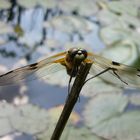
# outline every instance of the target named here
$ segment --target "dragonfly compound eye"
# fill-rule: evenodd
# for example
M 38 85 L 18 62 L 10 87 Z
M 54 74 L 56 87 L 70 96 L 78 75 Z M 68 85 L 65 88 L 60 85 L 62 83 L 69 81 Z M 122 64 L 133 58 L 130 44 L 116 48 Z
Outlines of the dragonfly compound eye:
M 86 59 L 87 57 L 87 51 L 83 49 L 80 48 L 76 50 L 78 51 L 75 52 L 74 60 L 79 63 L 80 63 Z
M 68 53 L 71 59 L 74 59 L 78 51 L 78 49 L 77 48 L 73 48 L 69 50 Z
M 84 49 L 80 50 L 82 51 L 82 53 L 85 57 L 86 59 L 87 57 L 87 51 Z

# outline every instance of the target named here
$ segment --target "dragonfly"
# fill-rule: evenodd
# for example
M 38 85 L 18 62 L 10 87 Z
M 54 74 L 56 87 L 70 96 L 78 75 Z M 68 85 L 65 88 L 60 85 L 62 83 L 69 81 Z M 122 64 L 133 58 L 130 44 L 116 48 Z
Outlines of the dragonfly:
M 43 60 L 23 67 L 12 70 L 4 74 L 0 75 L 0 86 L 3 86 L 11 84 L 16 84 L 20 82 L 21 81 L 28 81 L 43 77 L 57 72 L 61 70 L 66 70 L 71 79 L 77 75 L 79 69 L 81 64 L 88 63 L 92 64 L 89 74 L 91 76 L 87 81 L 96 77 L 102 78 L 105 81 L 112 84 L 122 87 L 126 86 L 133 87 L 140 87 L 140 69 L 116 62 L 117 61 L 112 61 L 99 55 L 89 52 L 85 49 L 81 48 L 75 48 L 72 48 L 67 51 L 59 53 L 55 55 L 49 57 Z

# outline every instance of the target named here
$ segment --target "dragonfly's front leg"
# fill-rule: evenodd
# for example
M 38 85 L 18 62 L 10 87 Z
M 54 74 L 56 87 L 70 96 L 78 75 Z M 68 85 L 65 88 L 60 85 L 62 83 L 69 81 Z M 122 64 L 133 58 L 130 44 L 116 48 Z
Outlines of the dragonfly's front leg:
M 123 80 L 117 73 L 115 69 L 112 69 L 113 72 L 118 79 L 127 85 L 129 84 Z
M 84 84 L 90 80 L 96 77 L 97 77 L 102 74 L 110 70 L 111 70 L 110 66 L 109 68 L 107 68 L 99 73 L 91 77 L 84 82 Z

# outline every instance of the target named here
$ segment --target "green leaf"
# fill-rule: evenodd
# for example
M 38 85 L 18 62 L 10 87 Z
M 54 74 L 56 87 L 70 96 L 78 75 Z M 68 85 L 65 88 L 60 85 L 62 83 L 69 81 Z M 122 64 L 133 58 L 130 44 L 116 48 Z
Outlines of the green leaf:
M 13 129 L 10 124 L 10 121 L 8 121 L 8 118 L 0 118 L 0 136 L 2 136 L 7 135 L 7 134 L 12 132 L 13 130 Z
M 21 6 L 25 7 L 26 8 L 30 8 L 34 7 L 38 4 L 38 0 L 17 0 L 17 3 Z
M 97 140 L 105 140 L 101 138 L 100 137 L 93 134 L 93 132 L 92 134 L 90 130 L 85 127 L 79 128 L 81 127 L 76 127 L 69 125 L 70 126 L 66 126 L 66 128 L 65 128 L 61 137 L 61 140 L 76 140 L 74 139 L 82 140 L 86 140 L 84 139 L 89 140 L 94 140 L 92 139 Z M 37 138 L 40 140 L 50 140 L 51 136 L 50 134 L 52 133 L 52 129 L 50 130 L 49 130 L 45 133 L 41 133 L 37 135 Z
M 1 0 L 0 3 L 0 9 L 9 9 L 11 7 L 11 3 L 10 2 L 5 0 Z
M 137 16 L 137 8 L 135 6 L 133 1 L 110 1 L 112 2 L 108 2 L 108 6 L 109 10 L 110 10 L 116 13 L 123 14 L 127 14 L 135 16 Z
M 48 116 L 47 111 L 36 106 L 33 106 L 28 104 L 26 105 L 20 106 L 17 108 L 17 112 L 18 112 L 16 116 L 11 116 L 11 123 L 15 130 L 19 130 L 18 131 L 30 134 L 35 134 L 44 130 L 45 130 L 48 125 Z
M 62 11 L 66 12 L 70 12 L 75 11 L 80 15 L 85 16 L 92 16 L 97 12 L 99 8 L 96 2 L 98 1 L 96 0 L 70 0 L 72 1 L 63 0 L 63 1 L 59 3 L 59 7 Z
M 98 14 L 97 12 L 97 17 L 100 22 L 102 26 L 106 26 L 114 24 L 114 21 L 117 21 L 117 23 L 120 17 L 114 13 L 110 11 L 107 9 L 102 9 Z
M 18 4 L 26 8 L 31 8 L 36 6 L 39 5 L 46 8 L 56 8 L 56 6 L 58 2 L 55 0 L 27 0 L 21 1 L 23 0 L 17 0 Z
M 140 106 L 140 94 L 138 93 L 134 93 L 130 95 L 129 94 L 129 99 L 131 104 L 138 106 Z
M 0 127 L 1 131 L 0 132 L 0 136 L 7 135 L 5 134 L 11 133 L 17 131 L 23 133 L 23 132 L 29 134 L 34 134 L 39 133 L 39 132 L 44 130 L 48 125 L 48 115 L 47 111 L 40 108 L 36 106 L 30 105 L 29 104 L 17 107 L 18 106 L 14 106 L 5 102 L 1 102 L 0 105 L 0 109 L 1 113 L 0 118 Z
M 135 140 L 140 138 L 140 111 L 138 110 L 132 111 L 134 110 L 130 110 L 126 112 L 125 109 L 127 106 L 128 102 L 128 98 L 125 96 L 117 94 L 103 94 L 95 97 L 91 100 L 90 101 L 86 108 L 85 107 L 84 116 L 86 125 L 96 134 L 101 136 L 107 139 L 120 140 Z
M 0 27 L 1 31 L 0 29 L 0 35 L 12 33 L 14 32 L 12 26 L 11 26 L 8 24 L 2 21 L 0 21 Z
M 128 101 L 127 97 L 122 95 L 123 94 L 116 94 L 110 93 L 112 94 L 100 94 L 94 97 L 90 101 L 86 106 L 84 113 L 84 117 L 86 122 L 86 125 L 92 128 L 95 128 L 102 124 L 103 122 L 107 121 L 112 118 L 118 116 L 122 114 L 124 110 L 128 103 Z
M 84 34 L 91 33 L 89 32 L 93 31 L 94 24 L 85 19 L 78 16 L 66 16 L 62 15 L 64 16 L 60 15 L 62 16 L 57 16 L 48 21 L 44 23 L 44 27 L 49 28 L 51 27 L 52 28 L 60 31 L 63 32 L 67 33 L 71 35 L 71 34 L 75 33 L 75 32 L 83 35 Z
M 139 59 L 139 55 L 138 51 L 139 53 L 138 47 L 133 41 L 129 40 L 121 40 L 123 41 L 119 41 L 109 46 L 109 47 L 104 49 L 101 53 L 101 55 L 114 61 L 115 61 L 126 64 L 132 66 L 134 66 L 135 62 Z M 120 51 L 123 55 L 120 56 Z

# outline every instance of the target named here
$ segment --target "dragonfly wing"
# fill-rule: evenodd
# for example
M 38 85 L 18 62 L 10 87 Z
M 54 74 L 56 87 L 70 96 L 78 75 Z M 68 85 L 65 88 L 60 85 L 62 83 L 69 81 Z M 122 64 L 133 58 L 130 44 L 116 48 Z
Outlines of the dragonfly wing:
M 107 70 L 107 71 L 99 76 L 101 78 L 105 81 L 109 83 L 115 84 L 117 86 L 124 87 L 128 86 L 133 87 L 140 87 L 140 70 L 136 68 L 132 67 L 112 61 L 103 57 L 96 55 L 92 55 L 94 56 L 89 56 L 89 60 L 90 58 L 93 62 L 92 69 L 91 67 L 90 74 L 95 75 L 103 71 Z
M 63 69 L 66 68 L 60 63 L 63 63 L 65 54 L 65 52 L 64 52 L 48 58 L 36 63 L 19 68 L 11 71 L 5 74 L 1 75 L 0 76 L 0 86 L 2 86 L 10 84 L 16 84 L 20 82 L 18 81 L 29 81 L 46 76 Z

